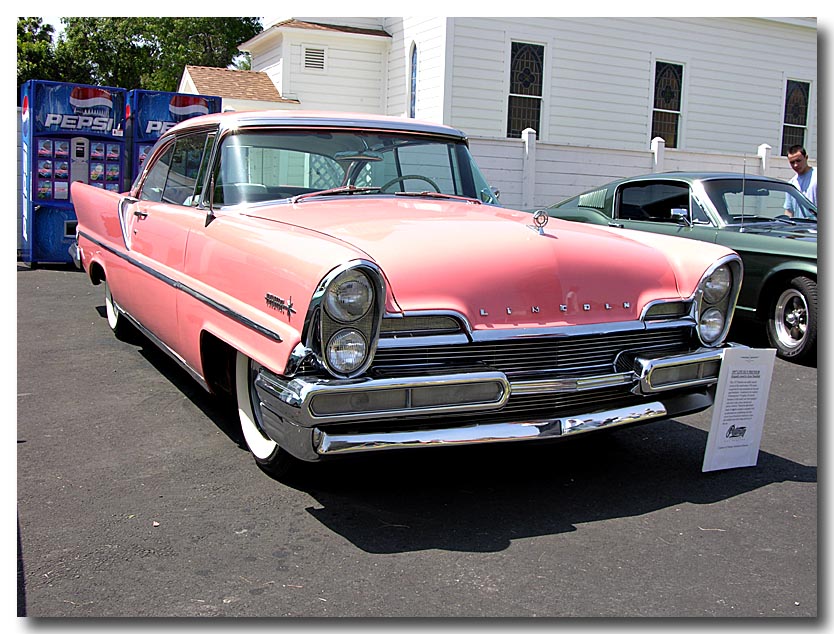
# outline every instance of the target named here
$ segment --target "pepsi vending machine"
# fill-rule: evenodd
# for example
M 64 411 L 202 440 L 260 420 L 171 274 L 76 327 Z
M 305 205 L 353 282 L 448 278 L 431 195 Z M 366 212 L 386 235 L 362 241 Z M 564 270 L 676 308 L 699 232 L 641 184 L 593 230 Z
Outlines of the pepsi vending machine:
M 221 112 L 221 97 L 136 89 L 129 91 L 126 122 L 128 154 L 130 158 L 128 178 L 126 182 L 129 186 L 140 173 L 145 159 L 151 149 L 162 134 L 181 121 L 197 116 Z
M 77 220 L 70 196 L 70 183 L 76 181 L 115 191 L 124 190 L 125 147 L 124 124 L 127 93 L 126 89 L 29 79 L 21 88 L 23 172 L 21 258 L 25 262 L 71 263 L 69 248 L 75 239 Z

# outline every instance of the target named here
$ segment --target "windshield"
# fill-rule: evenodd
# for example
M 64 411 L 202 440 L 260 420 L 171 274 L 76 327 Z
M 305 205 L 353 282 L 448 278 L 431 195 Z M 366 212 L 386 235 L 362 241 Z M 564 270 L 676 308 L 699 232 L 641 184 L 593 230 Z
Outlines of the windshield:
M 718 212 L 726 223 L 731 224 L 753 221 L 771 221 L 777 219 L 808 220 L 816 220 L 817 214 L 816 207 L 794 187 L 788 183 L 776 181 L 744 180 L 744 194 L 742 194 L 742 178 L 703 181 L 703 186 Z
M 276 129 L 240 132 L 225 136 L 220 149 L 220 165 L 216 177 L 214 199 L 216 205 L 229 205 L 286 199 L 322 192 L 333 194 L 422 192 L 467 197 L 494 204 L 496 200 L 462 140 L 423 135 L 381 132 Z

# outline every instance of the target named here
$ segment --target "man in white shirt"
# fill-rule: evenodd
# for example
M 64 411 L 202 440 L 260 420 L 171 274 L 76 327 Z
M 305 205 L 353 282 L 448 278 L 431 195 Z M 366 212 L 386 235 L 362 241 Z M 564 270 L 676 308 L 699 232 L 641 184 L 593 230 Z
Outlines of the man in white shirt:
M 816 197 L 817 185 L 816 169 L 808 165 L 808 162 L 806 150 L 800 145 L 794 145 L 789 148 L 788 153 L 788 159 L 791 166 L 795 173 L 789 182 L 802 192 L 815 206 L 817 203 Z

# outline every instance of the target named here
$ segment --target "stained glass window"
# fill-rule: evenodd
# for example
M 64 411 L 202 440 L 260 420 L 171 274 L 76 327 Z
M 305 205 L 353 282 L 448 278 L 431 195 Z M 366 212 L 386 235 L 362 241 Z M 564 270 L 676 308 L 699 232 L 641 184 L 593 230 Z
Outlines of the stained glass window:
M 785 110 L 784 114 L 781 156 L 787 156 L 789 148 L 794 145 L 805 145 L 805 132 L 807 128 L 808 106 L 809 101 L 810 83 L 788 80 L 786 88 Z
M 523 130 L 527 128 L 531 128 L 539 132 L 543 84 L 544 46 L 517 42 L 513 42 L 511 46 L 510 77 L 510 92 L 508 104 L 507 136 L 511 138 L 520 138 Z
M 667 147 L 674 148 L 678 147 L 678 139 L 681 111 L 683 75 L 683 66 L 664 62 L 657 62 L 655 72 L 654 100 L 651 138 L 660 137 L 664 139 Z

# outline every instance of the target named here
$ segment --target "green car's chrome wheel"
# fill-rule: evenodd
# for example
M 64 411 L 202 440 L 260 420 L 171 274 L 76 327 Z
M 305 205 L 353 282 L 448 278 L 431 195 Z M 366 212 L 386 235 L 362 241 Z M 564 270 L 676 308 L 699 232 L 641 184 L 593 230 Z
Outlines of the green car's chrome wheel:
M 805 360 L 813 356 L 816 349 L 817 327 L 817 285 L 815 281 L 803 276 L 791 280 L 789 284 L 776 296 L 770 312 L 767 329 L 770 344 L 774 346 L 781 357 L 794 360 Z

